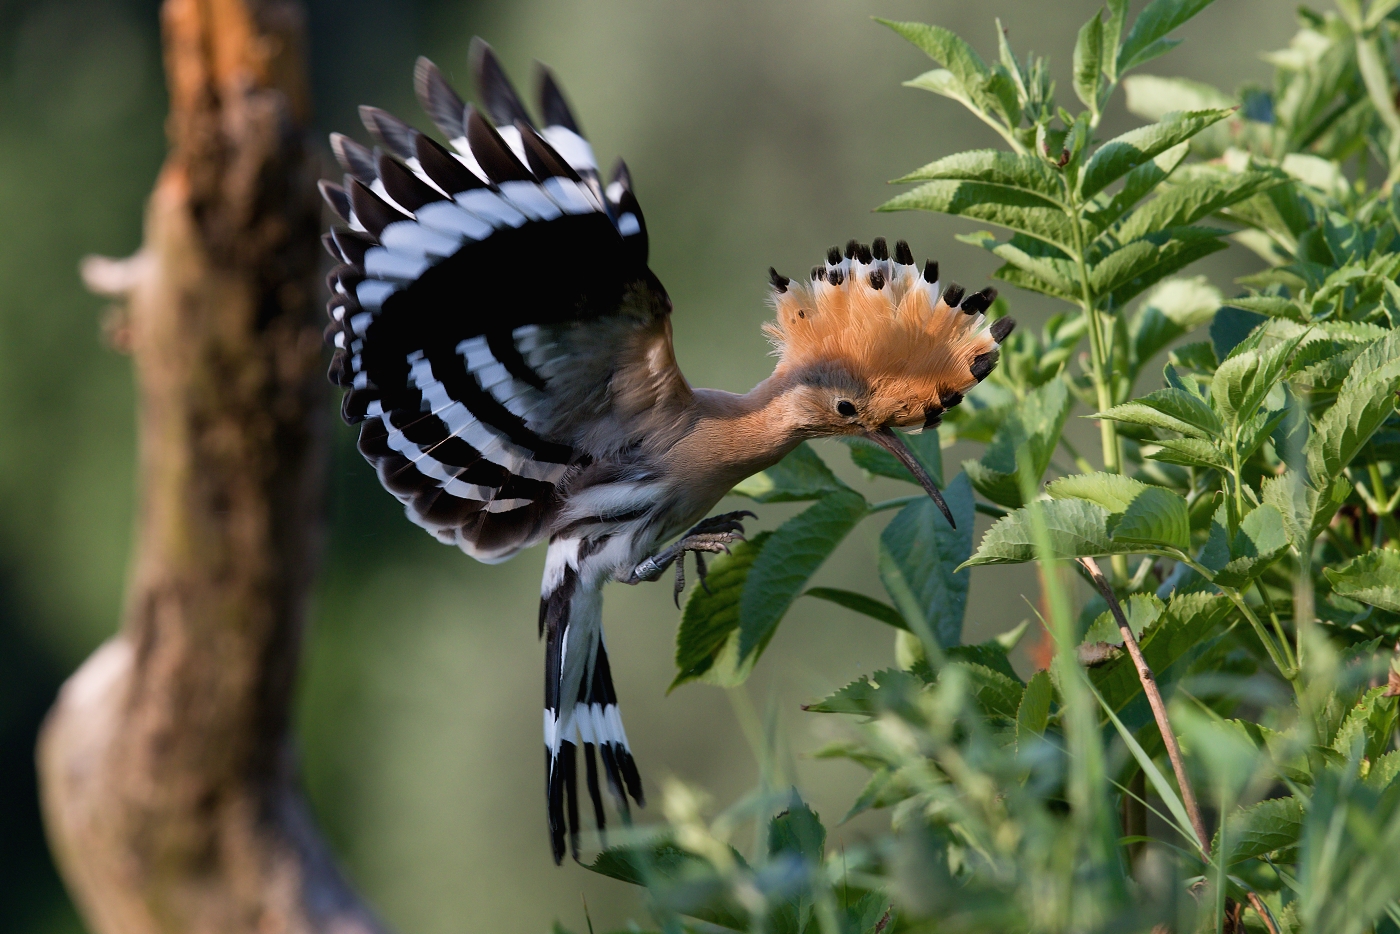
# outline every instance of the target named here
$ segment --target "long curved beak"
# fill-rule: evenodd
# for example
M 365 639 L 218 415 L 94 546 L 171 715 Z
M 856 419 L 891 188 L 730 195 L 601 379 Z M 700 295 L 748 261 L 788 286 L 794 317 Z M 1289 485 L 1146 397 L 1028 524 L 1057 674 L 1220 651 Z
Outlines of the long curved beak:
M 927 472 L 902 441 L 893 429 L 887 426 L 868 433 L 867 437 L 885 449 L 900 461 L 911 473 L 943 513 L 950 525 L 956 529 L 956 524 L 950 510 L 940 492 Z

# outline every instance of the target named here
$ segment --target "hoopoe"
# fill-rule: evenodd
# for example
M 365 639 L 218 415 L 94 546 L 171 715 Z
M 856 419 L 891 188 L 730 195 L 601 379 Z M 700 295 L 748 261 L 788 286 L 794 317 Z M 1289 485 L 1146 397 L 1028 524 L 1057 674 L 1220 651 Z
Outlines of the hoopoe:
M 488 45 L 475 38 L 470 61 L 485 113 L 461 100 L 430 61 L 418 59 L 414 88 L 447 147 L 376 107 L 360 108 L 375 150 L 333 133 L 330 145 L 347 174 L 343 186 L 322 181 L 321 194 L 344 223 L 323 237 L 338 265 L 331 271 L 328 338 L 335 347 L 329 378 L 345 389 L 342 417 L 360 427 L 358 447 L 412 521 L 481 562 L 498 563 L 547 538 L 538 626 L 546 643 L 544 727 L 549 836 L 556 864 L 569 848 L 578 859 L 579 805 L 576 764 L 581 750 L 596 827 L 606 828 L 599 770 L 624 822 L 645 797 L 619 712 L 600 620 L 603 584 L 653 581 L 675 564 L 678 596 L 685 553 L 719 553 L 742 537 L 744 512 L 702 518 L 739 481 L 778 462 L 805 439 L 844 435 L 870 438 L 903 462 L 952 522 L 938 489 L 893 429 L 931 427 L 994 367 L 1013 320 L 984 321 L 996 291 L 940 287 L 936 262 L 919 269 L 903 240 L 890 256 L 884 240 L 833 249 L 803 282 L 770 273 L 775 320 L 764 327 L 779 359 L 772 375 L 744 394 L 691 387 L 678 368 L 671 343 L 671 300 L 647 265 L 648 233 L 627 169 L 620 159 L 606 184 L 552 73 L 538 65 L 540 125 L 533 122 Z

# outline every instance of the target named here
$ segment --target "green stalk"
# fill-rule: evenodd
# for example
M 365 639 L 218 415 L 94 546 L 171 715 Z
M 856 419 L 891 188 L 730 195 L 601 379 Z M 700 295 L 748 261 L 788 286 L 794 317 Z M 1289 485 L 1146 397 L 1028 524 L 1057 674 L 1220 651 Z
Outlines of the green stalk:
M 1096 301 L 1091 288 L 1081 216 L 1082 206 L 1077 200 L 1072 200 L 1074 215 L 1075 256 L 1082 294 L 1081 305 L 1088 327 L 1091 355 L 1091 373 L 1095 388 L 1099 411 L 1106 411 L 1113 407 L 1114 402 L 1107 374 L 1108 362 L 1100 321 L 1096 309 Z M 1100 419 L 1099 423 L 1104 471 L 1114 473 L 1122 473 L 1120 446 L 1115 423 L 1107 419 Z M 1115 583 L 1128 579 L 1129 572 L 1126 555 L 1115 555 L 1109 560 Z

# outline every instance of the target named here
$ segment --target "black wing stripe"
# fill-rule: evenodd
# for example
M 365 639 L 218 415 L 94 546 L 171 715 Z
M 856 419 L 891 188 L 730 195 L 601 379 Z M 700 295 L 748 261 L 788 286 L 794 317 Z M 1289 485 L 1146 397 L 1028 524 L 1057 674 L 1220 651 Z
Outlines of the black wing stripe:
M 415 213 L 425 205 L 434 202 L 446 200 L 444 195 L 423 181 L 408 168 L 396 161 L 387 154 L 381 154 L 377 164 L 380 177 L 388 194 L 397 204 Z
M 516 121 L 515 128 L 521 137 L 530 169 L 538 177 L 542 179 L 557 177 L 566 178 L 578 182 L 583 180 L 559 153 L 528 124 L 523 121 Z
M 535 177 L 510 148 L 496 128 L 491 125 L 475 108 L 468 108 L 466 137 L 472 153 L 478 164 L 490 179 L 498 185 L 505 182 L 535 182 Z
M 420 134 L 416 141 L 416 152 L 421 168 L 439 188 L 451 195 L 478 188 L 486 188 L 487 184 L 458 159 L 429 137 Z
M 369 189 L 359 178 L 353 178 L 349 187 L 351 202 L 356 218 L 372 236 L 379 238 L 381 231 L 389 225 L 398 221 L 408 220 L 412 218 L 390 206 L 376 194 Z

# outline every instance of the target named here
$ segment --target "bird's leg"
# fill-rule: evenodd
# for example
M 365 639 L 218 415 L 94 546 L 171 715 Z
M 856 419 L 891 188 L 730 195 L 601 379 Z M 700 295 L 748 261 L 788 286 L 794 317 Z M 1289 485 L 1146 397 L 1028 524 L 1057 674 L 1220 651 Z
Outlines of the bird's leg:
M 697 569 L 703 583 L 707 570 L 700 555 L 704 553 L 729 552 L 729 544 L 744 540 L 742 517 L 758 518 L 754 513 L 744 510 L 710 517 L 697 524 L 676 542 L 638 564 L 627 576 L 618 578 L 624 583 L 633 584 L 658 579 L 674 562 L 677 566 L 676 583 L 674 594 L 677 602 L 684 585 L 683 559 L 686 552 L 694 552 L 697 556 Z

